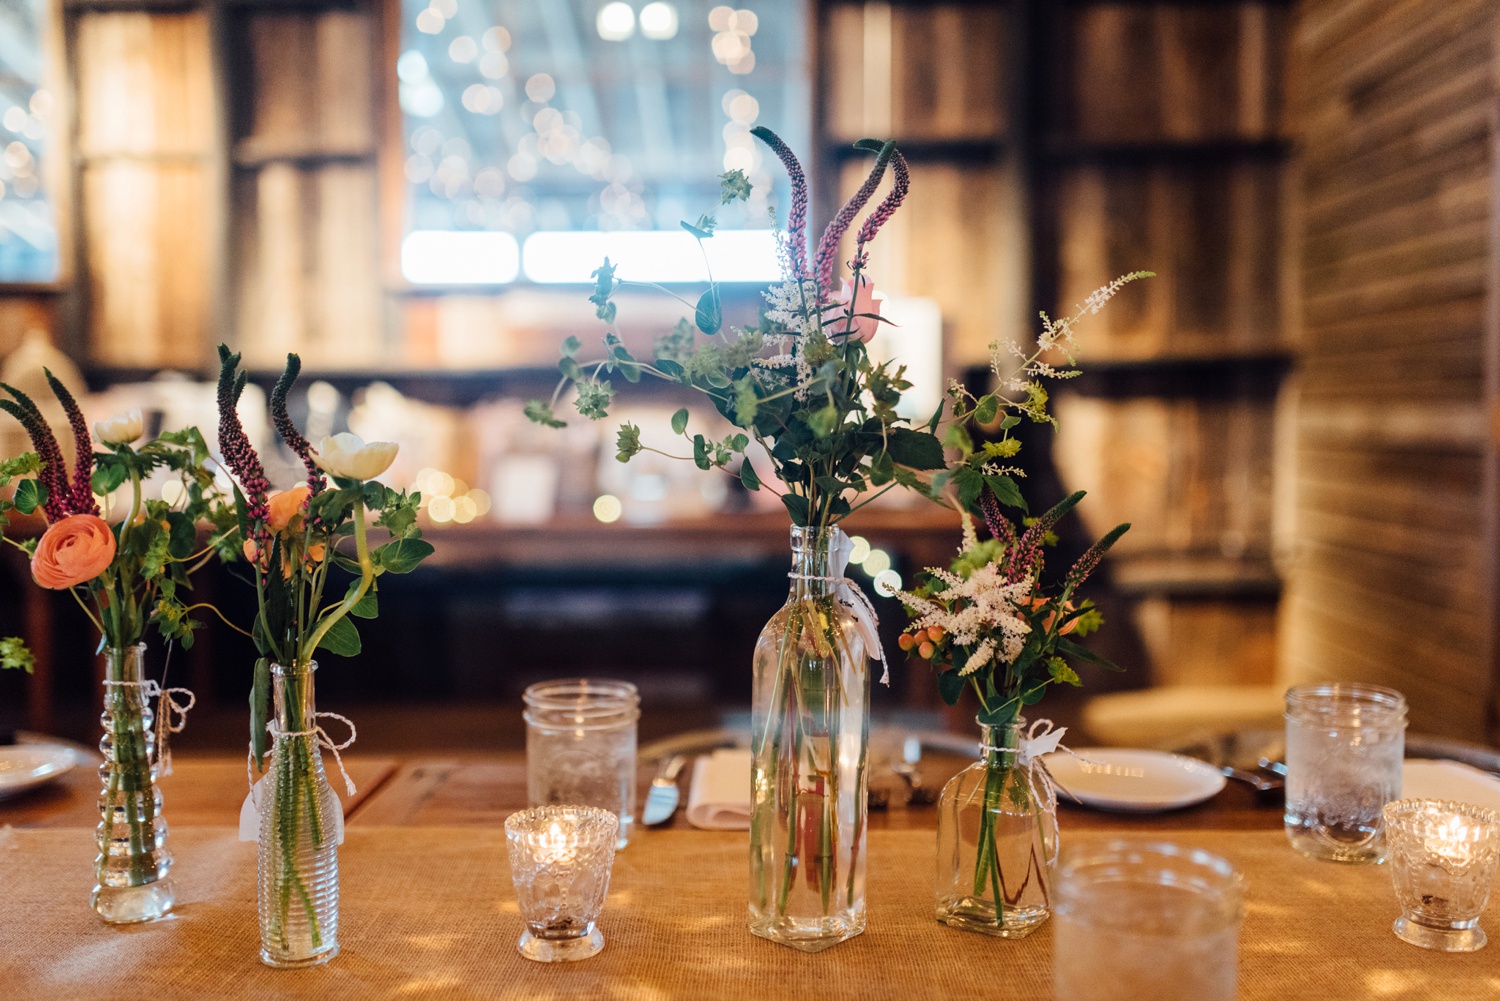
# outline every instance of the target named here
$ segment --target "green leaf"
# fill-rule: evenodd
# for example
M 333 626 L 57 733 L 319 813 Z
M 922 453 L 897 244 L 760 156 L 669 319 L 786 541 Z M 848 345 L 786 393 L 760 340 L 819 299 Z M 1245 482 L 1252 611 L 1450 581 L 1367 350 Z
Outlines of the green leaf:
M 1001 504 L 1025 510 L 1027 505 L 1019 490 L 1018 484 L 1010 477 L 1002 475 L 984 475 L 984 482 Z
M 106 496 L 121 486 L 128 477 L 128 470 L 125 463 L 115 454 L 100 453 L 95 458 L 96 466 L 91 477 L 91 489 L 96 495 Z
M 889 431 L 888 452 L 897 464 L 919 470 L 932 470 L 944 468 L 946 464 L 942 445 L 934 435 L 925 432 L 902 428 L 894 428 Z
M 680 435 L 684 433 L 688 424 L 690 414 L 688 408 L 681 408 L 672 415 L 671 422 L 671 427 L 674 434 Z
M 38 508 L 46 504 L 48 497 L 48 489 L 36 479 L 25 479 L 17 486 L 14 497 L 14 506 L 23 514 L 29 515 Z
M 742 485 L 748 490 L 752 492 L 758 491 L 760 487 L 760 482 L 751 462 L 747 458 L 741 463 L 739 475 Z
M 34 656 L 22 639 L 18 637 L 7 637 L 0 640 L 0 669 L 12 669 L 23 670 L 29 674 L 34 672 L 35 660 Z
M 624 463 L 643 450 L 640 440 L 640 431 L 639 427 L 629 423 L 621 424 L 617 434 L 617 461 Z
M 1082 681 L 1077 674 L 1062 658 L 1053 656 L 1047 659 L 1047 667 L 1050 677 L 1056 682 L 1068 684 L 1075 687 L 1082 686 Z
M 662 359 L 658 358 L 656 362 L 656 368 L 665 376 L 670 379 L 677 381 L 681 380 L 685 371 L 680 363 L 670 359 Z
M 973 413 L 974 420 L 980 424 L 988 424 L 994 420 L 998 414 L 998 399 L 992 394 L 988 394 L 979 399 Z
M 940 695 L 947 705 L 953 706 L 957 704 L 965 686 L 966 682 L 954 668 L 941 672 L 938 676 L 938 686 Z
M 972 506 L 986 485 L 983 475 L 971 467 L 965 466 L 957 468 L 953 473 L 952 481 L 958 489 L 960 504 L 966 509 Z
M 361 642 L 357 629 L 348 617 L 340 617 L 326 632 L 319 643 L 318 648 L 338 656 L 351 657 L 358 655 L 361 650 Z
M 266 657 L 261 657 L 255 664 L 251 691 L 249 696 L 250 718 L 250 742 L 252 753 L 255 759 L 257 771 L 264 772 L 264 759 L 269 750 L 269 736 L 267 729 L 269 719 L 271 678 L 270 671 L 270 660 Z
M 431 543 L 418 539 L 407 538 L 392 541 L 374 550 L 371 556 L 376 565 L 387 572 L 398 574 L 408 573 L 414 570 L 421 562 L 435 551 Z
M 719 332 L 722 326 L 722 311 L 719 293 L 716 286 L 711 285 L 699 298 L 696 309 L 695 321 L 698 328 L 704 333 L 711 336 Z
M 1062 653 L 1086 661 L 1106 670 L 1123 673 L 1125 669 L 1100 655 L 1079 644 L 1060 636 L 1056 641 L 1056 649 Z
M 958 449 L 966 458 L 973 453 L 973 445 L 971 437 L 965 429 L 959 424 L 953 424 L 946 433 L 943 442 L 945 446 Z
M 1017 416 L 1012 415 L 1007 417 L 999 424 L 1000 430 L 1008 430 L 1016 426 L 1021 422 L 1021 418 Z
M 360 618 L 373 619 L 378 616 L 378 607 L 374 583 L 364 595 L 350 610 L 349 614 Z M 357 579 L 351 582 L 345 594 L 345 600 L 357 593 L 361 581 Z
M 708 470 L 713 466 L 708 454 L 708 444 L 704 436 L 700 434 L 693 437 L 693 460 L 700 470 Z
M 685 221 L 681 221 L 680 226 L 699 240 L 703 240 L 712 238 L 713 234 L 712 230 L 707 228 L 700 228 Z
M 581 343 L 578 337 L 569 335 L 563 342 L 561 346 L 561 355 L 570 357 L 575 356 L 581 348 Z
M 578 362 L 571 356 L 565 355 L 561 357 L 557 366 L 562 375 L 569 379 L 576 381 L 581 381 L 584 377 L 584 373 Z
M 781 500 L 788 511 L 794 525 L 805 527 L 808 523 L 809 517 L 809 510 L 807 498 L 797 495 L 788 493 L 781 496 Z
M 539 400 L 534 399 L 527 402 L 524 409 L 525 416 L 533 423 L 553 428 L 561 428 L 566 426 L 565 422 L 556 418 L 551 407 Z

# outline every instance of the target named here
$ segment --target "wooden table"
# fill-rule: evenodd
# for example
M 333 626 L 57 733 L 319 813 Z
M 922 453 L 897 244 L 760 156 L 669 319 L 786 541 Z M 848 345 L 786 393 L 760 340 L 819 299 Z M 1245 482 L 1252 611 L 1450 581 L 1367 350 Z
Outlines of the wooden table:
M 248 789 L 245 758 L 193 758 L 177 754 L 172 775 L 160 778 L 164 815 L 172 827 L 189 826 L 236 825 Z M 0 826 L 33 827 L 94 827 L 99 821 L 100 782 L 95 763 L 77 766 L 55 783 L 0 802 Z M 324 758 L 332 786 L 340 796 L 347 819 L 397 771 L 398 763 L 394 758 L 345 756 L 344 763 L 357 788 L 356 795 L 348 796 L 331 757 Z
M 518 755 L 452 756 L 403 762 L 379 790 L 352 813 L 351 822 L 389 826 L 499 826 L 510 813 L 526 806 L 526 776 L 524 758 Z M 1194 830 L 1281 830 L 1282 806 L 1280 799 L 1258 799 L 1248 785 L 1231 780 L 1222 792 L 1202 805 L 1161 814 L 1139 815 L 1101 812 L 1061 802 L 1060 823 L 1064 831 L 1102 829 L 1124 833 Z M 885 810 L 870 811 L 869 830 L 935 829 L 936 805 L 895 806 Z M 922 758 L 924 784 L 936 788 L 970 762 L 950 755 L 930 754 Z M 680 806 L 665 829 L 690 829 L 684 817 L 691 768 L 685 768 L 679 778 Z M 642 805 L 653 770 L 643 767 L 639 781 L 639 801 Z

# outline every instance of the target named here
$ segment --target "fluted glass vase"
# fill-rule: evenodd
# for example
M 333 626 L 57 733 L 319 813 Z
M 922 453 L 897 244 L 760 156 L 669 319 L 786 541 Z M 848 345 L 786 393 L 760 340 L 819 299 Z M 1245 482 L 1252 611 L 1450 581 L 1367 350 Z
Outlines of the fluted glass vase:
M 1041 763 L 1022 761 L 1020 750 L 1024 718 L 1003 726 L 982 726 L 981 758 L 947 782 L 939 802 L 935 915 L 938 921 L 952 927 L 1004 938 L 1023 938 L 1051 916 L 1051 884 L 1058 851 L 1057 807 L 1040 773 Z
M 274 712 L 273 740 L 269 770 L 260 801 L 258 892 L 262 961 L 272 967 L 293 968 L 325 963 L 337 954 L 339 880 L 337 843 L 341 806 L 326 778 L 318 742 L 314 692 L 315 662 L 291 667 L 272 665 Z
M 752 736 L 753 757 L 749 928 L 758 936 L 808 952 L 819 951 L 861 933 L 865 927 L 865 858 L 869 681 L 867 663 L 870 654 L 841 582 L 846 541 L 839 529 L 792 528 L 792 581 L 787 601 L 762 630 L 754 652 Z
M 174 904 L 174 889 L 168 874 L 173 859 L 167 847 L 167 826 L 162 814 L 162 797 L 156 783 L 154 716 L 143 677 L 144 644 L 105 648 L 106 678 L 100 747 L 104 760 L 99 770 L 102 787 L 99 803 L 100 817 L 97 833 L 96 883 L 90 901 L 101 920 L 117 924 L 148 921 L 166 914 Z

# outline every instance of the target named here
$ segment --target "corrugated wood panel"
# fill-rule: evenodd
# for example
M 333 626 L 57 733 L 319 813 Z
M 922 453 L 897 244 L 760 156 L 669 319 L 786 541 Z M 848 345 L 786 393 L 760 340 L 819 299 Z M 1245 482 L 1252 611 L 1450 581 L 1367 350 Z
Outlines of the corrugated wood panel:
M 1492 255 L 1495 5 L 1484 0 L 1323 0 L 1300 5 L 1294 33 L 1291 114 L 1302 145 L 1299 159 L 1301 332 L 1294 541 L 1284 616 L 1284 669 L 1293 681 L 1341 676 L 1390 685 L 1408 694 L 1413 729 L 1475 738 L 1484 736 L 1494 689 L 1487 498 L 1485 491 L 1484 349 Z

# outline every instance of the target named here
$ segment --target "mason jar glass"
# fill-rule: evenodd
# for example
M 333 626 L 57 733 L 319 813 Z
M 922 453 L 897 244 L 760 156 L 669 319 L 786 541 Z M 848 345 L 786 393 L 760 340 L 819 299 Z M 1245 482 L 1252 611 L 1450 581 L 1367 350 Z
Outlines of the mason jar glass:
M 1226 860 L 1209 852 L 1173 844 L 1121 840 L 1065 853 L 1054 886 L 1054 989 L 1056 1001 L 1235 1001 L 1237 979 L 1238 933 L 1243 907 L 1243 879 Z
M 1318 683 L 1295 686 L 1286 692 L 1286 750 L 1285 829 L 1292 846 L 1308 857 L 1342 862 L 1380 863 L 1387 852 L 1382 811 L 1386 804 L 1400 798 L 1407 708 L 1403 695 L 1391 689 L 1355 683 Z
M 637 762 L 637 722 L 640 715 L 637 687 L 622 681 L 575 678 L 531 684 L 524 693 L 527 740 L 528 806 L 568 805 L 602 807 L 618 817 L 617 848 L 626 847 L 634 827 Z

